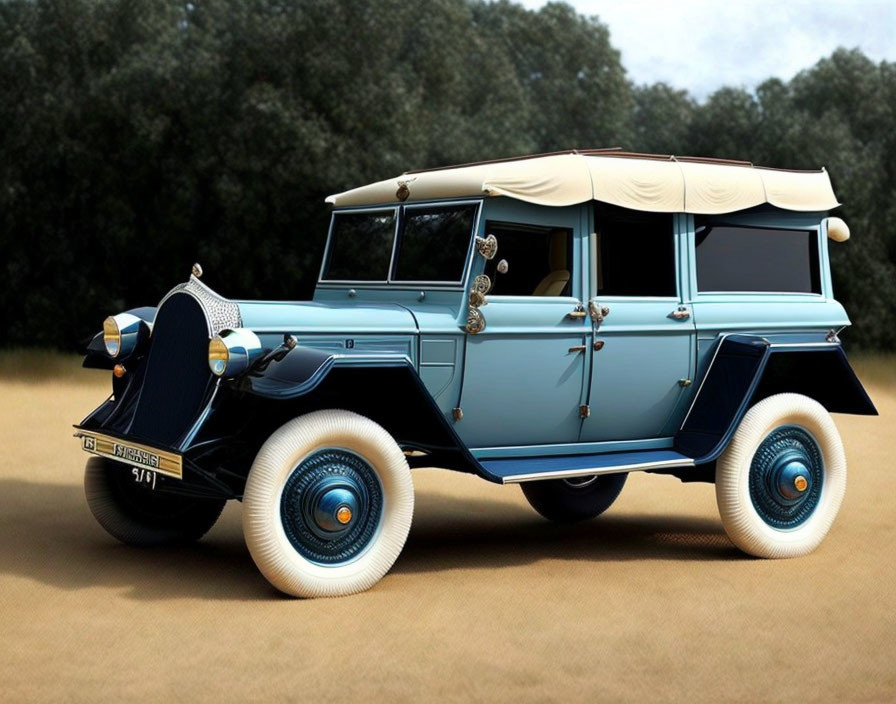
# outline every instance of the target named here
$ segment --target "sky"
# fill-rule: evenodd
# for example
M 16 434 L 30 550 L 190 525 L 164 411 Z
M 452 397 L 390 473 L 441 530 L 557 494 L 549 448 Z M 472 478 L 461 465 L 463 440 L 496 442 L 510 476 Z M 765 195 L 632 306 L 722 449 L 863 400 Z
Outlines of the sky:
M 801 70 L 809 67 L 841 46 L 860 49 L 874 61 L 896 61 L 896 0 L 564 0 L 582 15 L 595 15 L 609 27 L 612 43 L 621 53 L 623 63 L 631 80 L 638 84 L 662 81 L 702 99 L 723 85 L 752 89 L 771 75 L 787 81 Z M 532 10 L 547 4 L 543 0 L 514 0 Z

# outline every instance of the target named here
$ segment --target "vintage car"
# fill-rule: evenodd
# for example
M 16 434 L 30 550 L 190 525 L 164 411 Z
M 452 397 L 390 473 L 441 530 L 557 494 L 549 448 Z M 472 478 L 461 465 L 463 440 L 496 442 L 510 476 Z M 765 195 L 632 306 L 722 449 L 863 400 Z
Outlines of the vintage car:
M 392 566 L 408 537 L 414 505 L 411 467 L 442 467 L 503 484 L 519 484 L 531 506 L 550 521 L 576 521 L 596 516 L 611 506 L 632 470 L 669 474 L 686 481 L 714 482 L 722 522 L 733 543 L 749 554 L 769 558 L 803 555 L 820 545 L 839 510 L 846 484 L 846 458 L 830 413 L 877 414 L 848 362 L 838 336 L 850 319 L 833 294 L 827 246 L 850 236 L 844 221 L 826 215 L 838 205 L 826 171 L 794 172 L 754 167 L 751 163 L 594 150 L 558 153 L 414 172 L 335 195 L 328 242 L 312 302 L 230 301 L 201 282 L 199 265 L 154 308 L 139 308 L 108 317 L 87 350 L 85 367 L 112 369 L 112 395 L 75 428 L 89 459 L 85 477 L 86 498 L 97 521 L 113 536 L 133 546 L 198 540 L 215 522 L 228 499 L 242 500 L 245 541 L 260 571 L 276 588 L 295 596 L 345 595 L 372 587 Z

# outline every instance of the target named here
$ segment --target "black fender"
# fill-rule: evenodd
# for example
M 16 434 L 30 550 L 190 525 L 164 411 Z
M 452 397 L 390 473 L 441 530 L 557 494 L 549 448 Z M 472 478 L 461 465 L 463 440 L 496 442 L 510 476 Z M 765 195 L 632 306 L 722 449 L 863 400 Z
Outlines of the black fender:
M 328 408 L 349 410 L 372 419 L 386 429 L 404 450 L 411 466 L 434 466 L 489 477 L 456 434 L 448 420 L 432 398 L 409 358 L 398 354 L 332 353 L 298 345 L 282 359 L 242 377 L 222 384 L 201 430 L 183 450 L 191 456 L 219 437 L 226 444 L 229 437 L 239 441 L 243 458 L 239 471 L 248 472 L 248 467 L 263 442 L 282 424 L 305 413 Z
M 82 368 L 103 369 L 111 370 L 114 366 L 116 361 L 109 358 L 110 357 L 106 354 L 102 330 L 91 338 L 83 350 L 85 358 L 82 364 Z M 143 320 L 151 325 L 154 321 L 157 311 L 157 307 L 141 307 L 132 309 L 123 312 L 131 314 Z
M 714 462 L 725 449 L 742 418 L 750 407 L 764 398 L 783 392 L 798 393 L 815 399 L 830 412 L 866 415 L 877 415 L 877 410 L 850 365 L 838 340 L 830 340 L 823 335 L 798 338 L 792 336 L 764 337 L 749 335 L 727 335 L 720 338 L 713 357 L 682 425 L 675 437 L 675 450 L 694 459 L 699 466 Z

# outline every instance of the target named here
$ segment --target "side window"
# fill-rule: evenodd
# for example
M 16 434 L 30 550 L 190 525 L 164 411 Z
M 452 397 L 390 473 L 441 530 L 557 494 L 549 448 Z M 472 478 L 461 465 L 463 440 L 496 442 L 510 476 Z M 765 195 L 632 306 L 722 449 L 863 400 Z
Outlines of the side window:
M 491 278 L 493 285 L 490 296 L 569 296 L 571 288 L 572 256 L 572 230 L 565 228 L 535 227 L 519 224 L 487 222 L 486 233 L 494 235 L 498 242 L 498 252 L 494 259 L 487 262 L 485 273 Z M 500 260 L 507 260 L 508 268 L 506 273 L 496 272 Z
M 595 218 L 597 238 L 596 274 L 598 295 L 609 296 L 654 297 L 675 297 L 677 293 L 674 237 L 672 215 L 664 213 L 648 213 L 604 206 L 598 206 L 595 211 Z
M 756 292 L 821 293 L 818 253 L 818 234 L 814 231 L 748 227 L 720 224 L 698 219 L 696 225 L 697 284 L 699 292 Z

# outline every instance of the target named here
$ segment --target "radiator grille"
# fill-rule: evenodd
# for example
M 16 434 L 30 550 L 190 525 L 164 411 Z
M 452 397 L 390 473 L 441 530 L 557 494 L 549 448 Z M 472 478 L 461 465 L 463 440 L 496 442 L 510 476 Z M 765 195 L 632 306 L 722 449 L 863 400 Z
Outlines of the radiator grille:
M 163 304 L 156 315 L 144 381 L 129 434 L 163 445 L 172 446 L 191 427 L 201 410 L 212 380 L 207 361 L 208 341 L 208 325 L 202 306 L 188 293 L 174 293 Z

